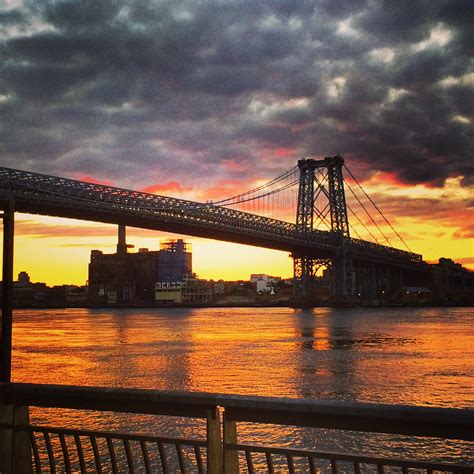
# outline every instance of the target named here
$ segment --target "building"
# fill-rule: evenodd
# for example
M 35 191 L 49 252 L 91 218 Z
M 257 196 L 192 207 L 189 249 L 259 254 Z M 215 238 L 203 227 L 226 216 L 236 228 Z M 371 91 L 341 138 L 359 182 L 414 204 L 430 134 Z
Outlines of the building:
M 274 294 L 279 282 L 281 279 L 281 277 L 277 277 L 271 276 L 264 274 L 252 274 L 250 277 L 250 281 L 254 288 L 257 293 L 270 293 Z
M 177 240 L 169 240 L 160 244 L 159 259 L 159 264 L 157 270 L 157 281 L 166 282 L 180 281 L 187 275 L 192 273 L 192 254 L 190 245 L 181 239 Z
M 225 284 L 224 280 L 221 279 L 217 281 L 210 280 L 213 286 L 213 294 L 216 295 L 223 295 L 225 292 Z
M 433 293 L 433 302 L 437 303 L 458 304 L 466 304 L 470 305 L 474 304 L 474 272 L 466 268 L 449 258 L 440 258 L 436 264 L 432 264 L 431 266 Z
M 132 246 L 126 244 L 125 226 L 119 226 L 117 252 L 113 254 L 106 254 L 98 250 L 92 250 L 89 267 L 88 294 L 89 303 L 93 305 L 151 304 L 155 303 L 155 282 L 170 282 L 183 280 L 186 275 L 192 272 L 192 258 L 189 244 L 185 243 L 182 239 L 168 241 L 162 244 L 159 251 L 150 251 L 145 248 L 140 248 L 138 252 L 129 253 L 128 249 Z
M 32 283 L 27 272 L 21 271 L 18 275 L 18 280 L 13 282 L 13 286 L 12 303 L 14 308 L 51 308 L 80 307 L 84 306 L 86 302 L 86 286 L 65 285 L 49 287 L 44 283 L 38 282 Z M 1 300 L 2 287 L 0 284 L 0 302 Z
M 182 281 L 158 281 L 155 285 L 155 299 L 157 303 L 166 304 L 176 303 L 183 304 L 200 304 L 209 303 L 212 301 L 213 291 L 213 283 L 206 280 L 197 279 L 195 274 L 187 274 Z
M 212 282 L 205 280 L 197 278 L 195 274 L 188 274 L 185 278 L 183 282 L 183 302 L 187 303 L 198 304 L 209 303 L 212 301 L 213 291 L 213 286 Z
M 158 303 L 183 303 L 183 285 L 182 281 L 176 282 L 167 281 L 163 282 L 160 281 L 155 283 L 155 301 Z

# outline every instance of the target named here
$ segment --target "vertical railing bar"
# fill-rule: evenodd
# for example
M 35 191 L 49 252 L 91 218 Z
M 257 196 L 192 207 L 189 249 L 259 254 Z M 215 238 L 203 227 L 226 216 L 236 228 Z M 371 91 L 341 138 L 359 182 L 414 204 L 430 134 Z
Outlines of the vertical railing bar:
M 266 453 L 266 461 L 269 474 L 273 474 L 274 473 L 274 469 L 273 464 L 272 457 L 271 453 Z
M 354 462 L 354 474 L 361 474 L 361 471 L 359 462 L 355 461 Z
M 427 474 L 433 474 L 433 470 L 431 469 L 427 469 Z
M 102 470 L 101 458 L 100 455 L 97 443 L 95 436 L 90 436 L 90 441 L 92 446 L 94 458 L 94 460 L 96 468 L 96 473 L 101 474 Z
M 194 450 L 196 458 L 197 468 L 198 466 L 198 473 L 200 474 L 204 474 L 204 466 L 200 448 L 199 446 L 194 446 Z
M 81 473 L 85 473 L 86 471 L 85 465 L 84 454 L 81 441 L 79 435 L 75 434 L 74 439 L 76 446 L 78 454 L 81 472 Z
M 224 471 L 229 474 L 239 474 L 239 449 L 230 449 L 228 445 L 231 444 L 236 445 L 238 436 L 237 431 L 237 422 L 232 417 L 232 409 L 226 408 L 223 412 L 223 428 L 222 432 L 223 464 Z
M 122 441 L 123 441 L 123 445 L 125 450 L 129 472 L 133 474 L 134 472 L 134 467 L 132 454 L 131 452 L 129 440 L 124 438 Z
M 65 470 L 67 474 L 71 473 L 71 468 L 69 455 L 67 445 L 64 434 L 60 433 L 58 435 L 59 437 L 63 455 L 65 467 Z
M 55 463 L 54 454 L 52 448 L 51 442 L 48 431 L 42 431 L 43 436 L 45 440 L 47 451 L 48 457 L 51 473 L 55 473 Z
M 378 474 L 384 474 L 384 466 L 381 464 L 377 464 L 377 470 Z
M 251 451 L 247 450 L 245 450 L 245 454 L 248 472 L 250 474 L 254 474 L 253 460 L 252 459 Z
M 149 456 L 148 450 L 146 445 L 146 441 L 142 440 L 141 439 L 140 444 L 141 448 L 144 462 L 145 470 L 147 474 L 151 473 L 150 459 Z
M 407 467 L 402 467 L 402 474 L 408 474 L 408 472 L 409 472 Z
M 159 442 L 158 441 L 158 446 L 160 458 L 161 461 L 163 474 L 167 474 L 169 473 L 167 460 L 166 458 L 166 454 L 163 443 Z
M 309 458 L 308 456 L 308 462 L 310 470 L 310 474 L 316 474 L 316 468 L 314 458 L 310 456 Z
M 36 472 L 37 474 L 41 474 L 41 465 L 38 448 L 37 444 L 36 437 L 33 431 L 29 432 L 30 437 L 30 441 L 32 448 Z
M 176 443 L 175 446 L 177 453 L 181 474 L 185 474 L 186 470 L 183 456 L 182 447 L 179 443 Z
M 293 456 L 291 455 L 287 455 L 288 472 L 291 474 L 295 474 L 295 470 L 293 460 Z
M 220 474 L 223 470 L 223 465 L 224 461 L 223 456 L 223 452 L 225 449 L 225 445 L 224 448 L 221 433 L 221 428 L 219 406 L 211 406 L 206 411 L 206 435 L 207 457 L 207 470 L 208 474 Z
M 110 437 L 106 437 L 106 440 L 110 457 L 110 459 L 112 467 L 112 472 L 114 473 L 118 473 L 116 456 L 113 442 L 112 438 L 109 436 Z
M 338 474 L 338 470 L 337 463 L 335 459 L 332 459 L 330 460 L 331 464 L 331 469 L 333 474 Z

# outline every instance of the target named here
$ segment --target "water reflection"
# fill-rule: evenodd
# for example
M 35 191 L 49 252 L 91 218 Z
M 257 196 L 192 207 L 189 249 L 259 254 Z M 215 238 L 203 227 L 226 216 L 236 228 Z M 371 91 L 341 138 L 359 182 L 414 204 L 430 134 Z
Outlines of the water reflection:
M 474 336 L 472 329 L 474 322 L 474 309 L 445 309 L 387 310 L 338 310 L 323 308 L 312 311 L 299 311 L 283 308 L 212 308 L 208 309 L 125 310 L 86 310 L 16 311 L 14 315 L 13 344 L 13 377 L 15 381 L 138 387 L 164 389 L 210 391 L 277 396 L 330 398 L 403 404 L 472 407 L 474 388 Z
M 322 308 L 311 311 L 300 311 L 284 308 L 212 308 L 208 309 L 87 310 L 15 311 L 14 316 L 13 345 L 13 381 L 218 392 L 273 396 L 337 399 L 385 403 L 473 408 L 474 378 L 474 310 L 461 308 L 398 310 L 341 310 Z M 301 445 L 322 447 L 355 446 L 359 442 L 348 435 L 334 435 L 297 429 L 249 428 L 243 426 L 240 433 L 251 438 L 284 445 L 295 441 Z M 166 418 L 152 425 L 168 432 L 200 430 L 192 423 Z M 98 428 L 104 420 L 98 416 L 86 422 Z M 111 415 L 107 422 L 128 424 L 125 419 Z M 38 418 L 48 424 L 48 410 Z M 138 427 L 145 427 L 147 420 L 137 419 Z M 70 415 L 80 424 L 85 418 Z M 448 447 L 436 446 L 446 455 Z
M 350 322 L 345 321 L 343 325 L 339 325 L 332 309 L 325 308 L 321 309 L 298 311 L 294 316 L 295 333 L 297 337 L 295 359 L 299 364 L 299 376 L 293 381 L 295 391 L 299 397 L 308 398 L 333 398 L 354 400 L 358 398 L 357 387 L 353 377 L 357 362 L 354 351 L 348 350 L 348 343 L 355 340 Z

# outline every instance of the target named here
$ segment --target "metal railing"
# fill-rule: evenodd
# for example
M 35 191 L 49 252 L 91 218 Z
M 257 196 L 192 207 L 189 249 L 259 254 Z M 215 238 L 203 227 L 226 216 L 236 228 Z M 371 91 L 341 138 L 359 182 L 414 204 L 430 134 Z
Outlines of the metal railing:
M 368 454 L 327 452 L 320 450 L 258 445 L 239 442 L 237 434 L 238 423 L 250 423 L 321 428 L 354 431 L 360 433 L 386 433 L 416 437 L 429 437 L 474 442 L 474 410 L 466 410 L 351 403 L 334 401 L 302 400 L 186 392 L 163 392 L 157 391 L 8 383 L 1 383 L 0 391 L 0 471 L 17 473 L 30 472 L 32 467 L 38 472 L 125 472 L 202 473 L 307 472 L 378 472 L 453 472 L 474 473 L 474 465 L 442 463 L 420 459 L 398 459 Z M 199 418 L 206 421 L 206 439 L 175 438 L 143 434 L 29 425 L 27 413 L 29 406 Z M 415 442 L 426 438 L 413 438 Z
M 205 440 L 200 440 L 158 437 L 146 435 L 58 428 L 43 426 L 30 426 L 15 425 L 14 430 L 28 432 L 33 458 L 33 465 L 35 472 L 40 473 L 45 471 L 50 472 L 110 472 L 144 472 L 148 473 L 157 472 L 158 467 L 165 474 L 175 472 L 178 467 L 181 473 L 192 472 L 203 474 L 207 471 L 204 467 L 206 458 L 205 452 L 207 445 Z

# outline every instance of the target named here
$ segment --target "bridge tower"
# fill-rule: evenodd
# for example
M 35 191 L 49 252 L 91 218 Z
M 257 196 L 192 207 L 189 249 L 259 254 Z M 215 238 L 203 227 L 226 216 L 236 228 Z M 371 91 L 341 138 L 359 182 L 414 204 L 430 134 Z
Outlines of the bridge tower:
M 349 242 L 349 227 L 345 197 L 342 167 L 345 160 L 340 156 L 327 157 L 323 160 L 304 159 L 297 161 L 300 172 L 296 224 L 300 231 L 307 232 L 315 231 L 315 224 L 316 218 L 325 218 L 322 210 L 316 209 L 316 197 L 322 191 L 327 198 L 330 218 L 330 229 L 332 233 L 332 238 L 338 242 L 339 251 L 337 255 L 327 259 L 314 258 L 313 256 L 294 254 L 294 292 L 295 304 L 299 306 L 311 306 L 313 301 L 314 279 L 316 272 L 320 266 L 325 265 L 330 261 L 332 265 L 333 281 L 333 298 L 337 301 L 341 301 L 352 295 L 352 259 Z M 316 175 L 324 175 L 324 183 Z

